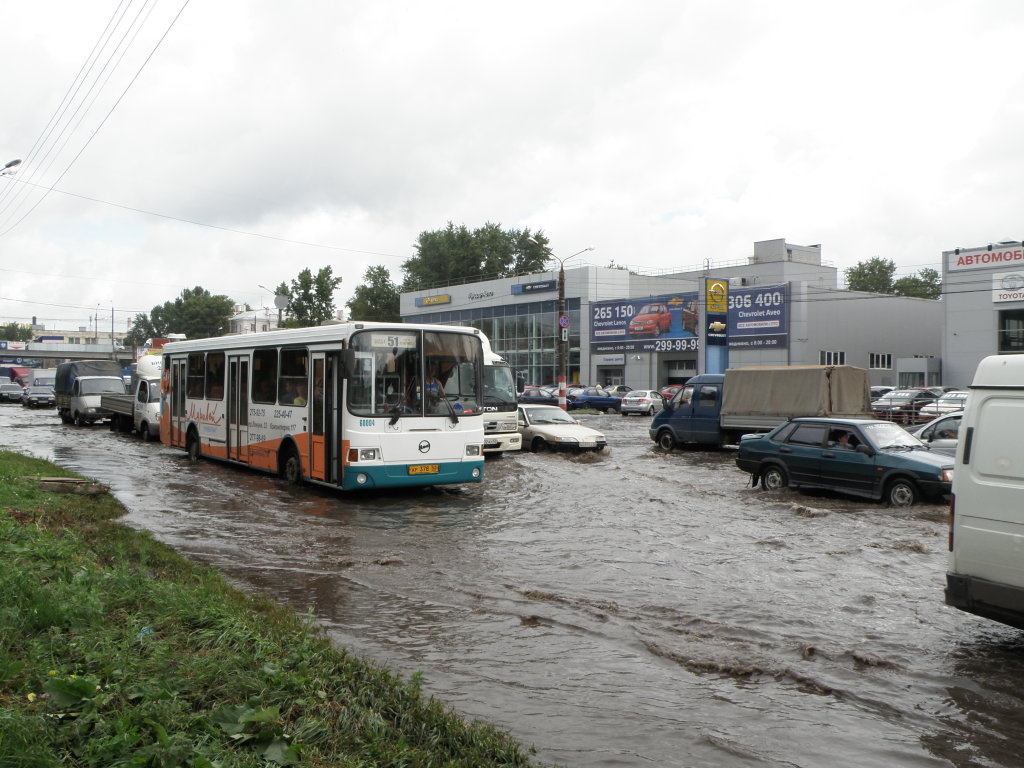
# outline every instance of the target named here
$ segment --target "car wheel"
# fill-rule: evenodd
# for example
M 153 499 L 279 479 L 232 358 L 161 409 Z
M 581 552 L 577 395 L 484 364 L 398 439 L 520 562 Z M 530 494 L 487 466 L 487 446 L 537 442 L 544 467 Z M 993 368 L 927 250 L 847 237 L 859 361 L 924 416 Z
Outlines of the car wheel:
M 658 447 L 663 451 L 668 452 L 673 450 L 676 444 L 675 438 L 670 430 L 666 429 L 658 433 L 657 442 Z
M 186 441 L 186 450 L 190 464 L 197 464 L 201 458 L 201 445 L 197 434 L 194 430 L 189 432 Z
M 788 477 L 784 469 L 778 466 L 773 465 L 765 469 L 761 474 L 761 483 L 763 488 L 770 491 L 779 490 L 788 486 Z
M 650 406 L 647 412 L 647 416 L 652 417 L 654 416 L 655 412 L 655 408 L 652 406 Z
M 628 416 L 628 413 L 620 409 L 620 415 L 624 417 Z
M 296 486 L 302 483 L 302 479 L 301 460 L 294 446 L 288 446 L 283 450 L 280 461 L 279 468 L 279 474 L 282 480 L 289 486 Z
M 86 423 L 85 419 L 79 413 L 75 413 L 72 418 L 72 421 L 75 426 L 81 427 L 85 425 Z
M 142 422 L 140 425 L 141 439 L 145 442 L 149 442 L 153 439 L 147 422 Z
M 904 507 L 914 505 L 918 499 L 919 493 L 915 484 L 909 480 L 900 478 L 892 481 L 887 487 L 885 498 L 890 506 L 899 507 Z
M 547 447 L 547 443 L 543 438 L 538 436 L 533 439 L 531 443 L 531 451 L 538 453 L 545 451 Z

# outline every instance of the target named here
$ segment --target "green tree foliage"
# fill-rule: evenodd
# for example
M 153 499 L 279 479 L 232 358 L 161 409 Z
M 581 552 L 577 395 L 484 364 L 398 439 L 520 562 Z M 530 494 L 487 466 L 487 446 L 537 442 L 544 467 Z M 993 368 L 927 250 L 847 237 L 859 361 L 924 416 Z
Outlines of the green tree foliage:
M 456 226 L 450 221 L 445 229 L 421 232 L 415 245 L 416 255 L 403 263 L 402 269 L 405 274 L 402 290 L 409 291 L 450 283 L 461 283 L 493 279 L 541 271 L 549 257 L 548 240 L 542 232 L 531 233 L 529 229 L 502 230 L 498 224 L 489 223 L 472 231 L 464 225 Z
M 892 285 L 896 267 L 892 260 L 877 257 L 861 262 L 845 271 L 848 290 L 880 293 L 892 293 Z
M 929 268 L 923 268 L 915 275 L 894 279 L 896 267 L 892 260 L 876 257 L 869 260 L 861 262 L 845 271 L 847 285 L 850 290 L 890 294 L 902 296 L 935 299 L 941 296 L 941 277 L 937 270 Z
M 353 296 L 347 303 L 350 319 L 362 321 L 400 322 L 400 288 L 391 280 L 390 273 L 383 265 L 369 267 L 364 274 L 363 283 L 355 288 Z
M 7 341 L 30 341 L 35 335 L 30 326 L 20 324 L 12 322 L 4 324 L 0 330 L 0 339 Z
M 941 276 L 937 270 L 929 268 L 923 268 L 915 275 L 900 278 L 894 281 L 892 292 L 898 295 L 932 299 L 938 299 L 942 294 Z
M 309 268 L 303 269 L 288 287 L 283 284 L 277 288 L 278 294 L 285 288 L 285 295 L 289 295 L 289 303 L 286 309 L 289 319 L 284 323 L 288 327 L 308 327 L 320 325 L 335 316 L 334 292 L 342 282 L 342 278 L 333 276 L 333 270 L 329 265 L 319 269 L 315 277 Z
M 205 289 L 198 286 L 190 289 L 184 289 L 178 298 L 153 308 L 149 315 L 137 314 L 132 327 L 126 336 L 126 345 L 141 346 L 147 338 L 165 337 L 169 333 L 184 333 L 188 339 L 204 338 L 222 335 L 227 331 L 230 319 L 234 311 L 234 302 L 224 294 L 215 296 Z

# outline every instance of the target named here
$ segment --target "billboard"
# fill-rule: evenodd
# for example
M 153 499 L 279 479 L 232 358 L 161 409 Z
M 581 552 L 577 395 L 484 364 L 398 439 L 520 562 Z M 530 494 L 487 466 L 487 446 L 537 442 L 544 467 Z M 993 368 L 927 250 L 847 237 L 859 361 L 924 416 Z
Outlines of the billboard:
M 676 352 L 695 351 L 700 348 L 698 322 L 698 292 L 683 292 L 639 299 L 623 299 L 591 303 L 590 309 L 590 353 L 647 352 Z M 732 288 L 728 293 L 727 323 L 729 347 L 741 349 L 782 347 L 788 345 L 788 284 L 750 288 Z

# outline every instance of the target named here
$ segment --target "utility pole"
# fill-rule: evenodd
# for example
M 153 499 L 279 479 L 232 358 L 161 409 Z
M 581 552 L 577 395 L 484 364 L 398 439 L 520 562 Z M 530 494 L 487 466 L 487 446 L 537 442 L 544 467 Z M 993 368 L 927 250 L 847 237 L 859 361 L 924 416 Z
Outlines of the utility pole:
M 593 250 L 593 247 L 588 247 L 565 258 L 560 258 L 549 253 L 550 256 L 559 262 L 558 289 L 558 311 L 556 327 L 557 363 L 558 405 L 563 410 L 568 410 L 566 396 L 568 351 L 570 328 L 569 316 L 566 309 L 564 262 L 587 251 Z

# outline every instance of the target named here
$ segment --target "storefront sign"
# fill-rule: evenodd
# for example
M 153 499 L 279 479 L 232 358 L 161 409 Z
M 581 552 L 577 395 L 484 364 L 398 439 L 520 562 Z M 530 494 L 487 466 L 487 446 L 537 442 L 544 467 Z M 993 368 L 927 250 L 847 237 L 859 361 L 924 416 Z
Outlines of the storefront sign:
M 1019 267 L 1024 268 L 1024 246 L 1016 245 L 995 245 L 988 247 L 976 249 L 959 249 L 949 253 L 947 267 L 950 271 L 997 267 Z
M 992 289 L 993 293 L 992 298 L 993 302 L 1024 301 L 1024 267 L 1021 271 L 998 273 L 993 274 Z
M 511 287 L 511 295 L 517 295 L 544 292 L 548 292 L 557 290 L 557 280 L 549 280 L 547 281 L 521 284 L 513 284 Z
M 415 306 L 421 307 L 445 304 L 451 303 L 451 297 L 448 293 L 443 295 L 427 296 L 415 298 Z

